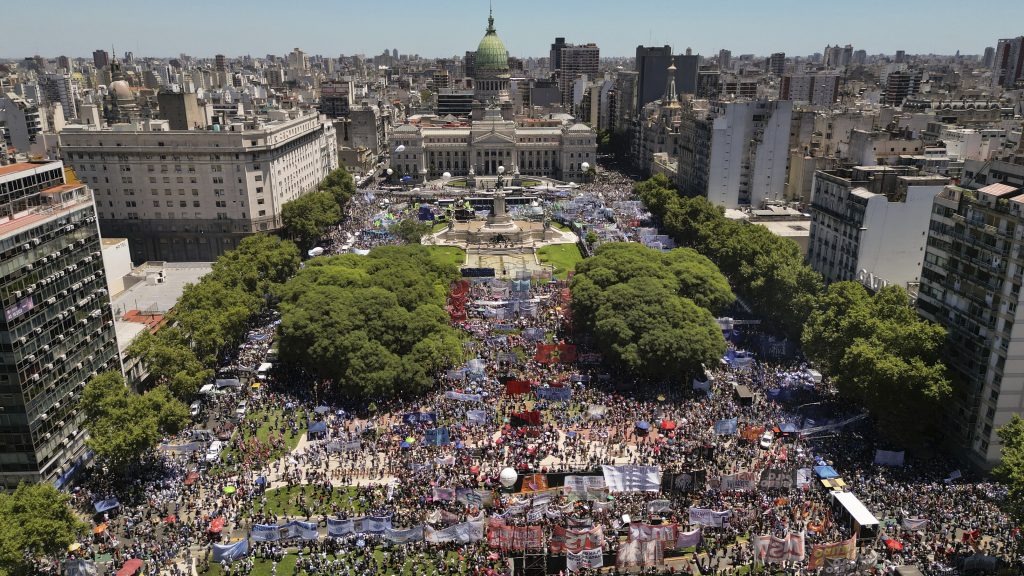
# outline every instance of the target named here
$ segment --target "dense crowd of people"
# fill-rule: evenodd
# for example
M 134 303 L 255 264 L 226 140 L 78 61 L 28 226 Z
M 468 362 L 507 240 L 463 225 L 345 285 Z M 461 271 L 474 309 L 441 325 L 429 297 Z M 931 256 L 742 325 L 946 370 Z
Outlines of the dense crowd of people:
M 524 562 L 529 552 L 544 553 L 492 536 L 507 530 L 540 528 L 542 548 L 563 528 L 594 531 L 607 572 L 631 542 L 630 525 L 676 526 L 678 534 L 699 528 L 690 522 L 690 509 L 730 512 L 720 525 L 703 525 L 696 545 L 679 549 L 665 542 L 637 568 L 647 573 L 731 574 L 758 561 L 754 537 L 805 535 L 805 558 L 782 560 L 770 567 L 791 574 L 809 574 L 813 546 L 854 538 L 857 529 L 818 478 L 796 472 L 828 464 L 880 522 L 877 532 L 861 530 L 856 555 L 880 575 L 901 564 L 916 565 L 925 575 L 960 574 L 965 559 L 990 555 L 1021 569 L 1015 549 L 1020 534 L 998 506 L 1003 493 L 997 484 L 950 476 L 956 467 L 936 456 L 909 454 L 903 467 L 874 465 L 875 448 L 883 445 L 864 420 L 832 429 L 819 423 L 841 421 L 855 412 L 837 404 L 827 383 L 815 380 L 799 362 L 724 361 L 694 382 L 637 383 L 614 373 L 570 333 L 565 282 L 535 283 L 526 295 L 537 307 L 518 308 L 494 302 L 518 297 L 499 279 L 472 291 L 467 318 L 454 321 L 465 333 L 468 363 L 439 376 L 437 391 L 425 397 L 386 399 L 354 404 L 298 368 L 277 367 L 261 378 L 254 369 L 266 361 L 278 320 L 272 312 L 257 319 L 245 344 L 221 365 L 243 381 L 243 387 L 207 397 L 200 430 L 234 428 L 221 453 L 208 457 L 206 435 L 192 431 L 170 440 L 126 481 L 98 468 L 85 473 L 74 493 L 76 506 L 93 517 L 93 529 L 70 556 L 102 560 L 107 574 L 134 557 L 145 561 L 148 572 L 250 574 L 256 564 L 271 564 L 273 574 L 397 574 L 409 566 L 417 574 L 511 574 L 509 560 Z M 373 231 L 386 195 L 362 193 L 353 198 L 347 219 L 323 240 L 326 254 L 395 241 Z M 423 527 L 428 534 L 465 524 L 486 526 L 478 536 L 459 542 L 395 542 L 379 531 L 328 537 L 329 521 L 384 517 L 395 530 Z M 603 483 L 602 466 L 656 466 L 664 480 L 656 491 L 613 492 Z M 607 206 L 632 200 L 630 179 L 604 172 L 579 192 Z M 257 541 L 251 537 L 255 525 L 283 525 L 291 520 L 316 523 L 319 538 Z M 214 567 L 213 544 L 250 539 L 246 557 Z M 816 435 L 782 434 L 764 441 L 759 433 L 791 422 L 806 426 L 812 412 Z M 757 481 L 767 469 L 792 472 L 792 484 L 765 488 Z M 601 477 L 586 494 L 565 489 L 566 474 Z M 571 346 L 575 361 L 543 355 L 541 346 Z M 94 515 L 93 503 L 116 496 L 119 507 Z M 552 572 L 566 571 L 566 557 L 546 560 Z M 628 233 L 636 214 L 615 220 Z M 506 467 L 518 473 L 513 486 L 502 478 Z M 689 483 L 680 486 L 671 479 L 688 473 Z M 492 314 L 497 305 L 520 313 Z M 718 425 L 733 419 L 737 425 L 723 432 Z M 743 386 L 753 393 L 745 399 L 735 393 Z

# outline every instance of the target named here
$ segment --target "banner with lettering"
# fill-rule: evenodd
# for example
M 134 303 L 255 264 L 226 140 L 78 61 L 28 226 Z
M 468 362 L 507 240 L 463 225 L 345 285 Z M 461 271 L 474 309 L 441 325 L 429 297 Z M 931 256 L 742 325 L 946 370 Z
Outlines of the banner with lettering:
M 493 493 L 487 490 L 468 488 L 457 488 L 455 500 L 458 502 L 470 507 L 481 507 L 493 505 Z
M 564 484 L 563 489 L 570 501 L 583 500 L 597 500 L 606 498 L 608 490 L 603 476 L 585 476 L 569 475 L 564 478 Z
M 508 526 L 501 518 L 493 518 L 488 521 L 487 535 L 488 543 L 491 547 L 506 550 L 536 550 L 542 548 L 543 540 L 543 532 L 541 526 Z
M 769 535 L 756 535 L 752 537 L 751 543 L 755 558 L 765 564 L 774 563 L 782 563 L 790 561 L 802 561 L 805 557 L 804 543 L 805 537 L 804 532 L 787 534 L 784 538 L 779 538 Z
M 550 554 L 560 554 L 564 552 L 578 553 L 587 548 L 601 548 L 604 544 L 604 534 L 601 526 L 596 526 L 587 530 L 574 530 L 559 526 L 553 526 L 551 538 L 548 543 Z
M 455 501 L 456 497 L 456 491 L 455 489 L 439 487 L 432 487 L 432 501 Z
M 420 525 L 415 527 L 403 530 L 387 529 L 384 534 L 386 539 L 395 544 L 403 544 L 422 541 L 424 538 L 424 526 Z
M 484 410 L 468 410 L 466 413 L 467 423 L 472 425 L 479 424 L 484 424 L 489 421 L 489 417 L 488 413 Z
M 212 560 L 215 564 L 223 562 L 233 562 L 247 556 L 249 551 L 248 546 L 248 540 L 244 538 L 236 542 L 224 544 L 213 543 Z
M 270 542 L 279 540 L 281 537 L 281 533 L 280 526 L 275 525 L 253 524 L 250 536 L 253 541 L 262 542 Z
M 673 474 L 671 480 L 671 490 L 681 493 L 690 493 L 700 491 L 703 487 L 706 480 L 706 470 L 691 471 L 683 472 Z
M 296 538 L 304 540 L 316 540 L 319 536 L 316 522 L 304 522 L 295 520 L 281 526 L 281 538 Z
M 632 522 L 629 527 L 630 535 L 630 539 L 645 542 L 655 540 L 661 542 L 663 546 L 674 547 L 677 536 L 677 524 L 667 524 L 655 525 L 637 522 Z
M 583 550 L 578 553 L 567 552 L 567 571 L 574 572 L 584 569 L 594 569 L 603 567 L 603 549 L 590 549 Z
M 672 505 L 671 501 L 667 500 L 654 500 L 648 503 L 648 512 L 652 514 L 659 514 L 672 511 Z
M 451 391 L 445 391 L 445 398 L 448 399 L 463 402 L 482 402 L 482 395 L 478 394 L 468 394 Z
M 373 516 L 353 519 L 354 529 L 355 533 L 383 534 L 385 530 L 392 527 L 392 521 L 390 516 Z
M 770 468 L 764 470 L 761 475 L 758 485 L 760 489 L 764 490 L 771 489 L 792 489 L 796 487 L 795 476 L 793 471 L 781 469 Z
M 703 508 L 695 508 L 691 507 L 689 510 L 689 523 L 703 526 L 718 527 L 723 527 L 731 514 L 730 510 L 722 511 L 715 511 L 711 509 Z
M 754 489 L 759 479 L 753 472 L 741 472 L 736 474 L 721 476 L 719 483 L 719 489 L 722 491 L 746 491 Z
M 621 569 L 638 568 L 660 566 L 663 562 L 663 549 L 660 541 L 654 540 L 646 542 L 641 542 L 637 540 L 631 540 L 619 546 L 619 548 L 616 559 L 616 566 Z
M 610 492 L 660 492 L 662 474 L 659 466 L 620 465 L 618 466 L 602 465 L 602 470 L 606 486 Z
M 808 569 L 814 570 L 825 566 L 828 560 L 843 558 L 853 561 L 856 557 L 856 538 L 851 538 L 843 541 L 831 543 L 817 544 L 812 547 L 810 558 L 807 565 Z
M 924 531 L 929 520 L 922 518 L 904 518 L 902 521 L 902 527 L 907 530 L 914 531 Z
M 714 432 L 719 435 L 731 435 L 737 433 L 738 423 L 738 419 L 735 417 L 732 418 L 719 420 L 714 423 Z
M 428 525 L 424 527 L 424 537 L 425 541 L 432 544 L 436 544 L 452 542 L 461 543 L 467 543 L 476 542 L 482 540 L 484 536 L 484 521 L 471 521 L 453 525 L 442 530 L 436 530 Z
M 571 388 L 565 387 L 539 387 L 534 390 L 536 397 L 540 400 L 557 401 L 562 402 L 571 400 L 572 394 Z
M 450 435 L 448 427 L 438 427 L 440 428 L 429 429 L 424 432 L 424 444 L 428 446 L 447 446 L 450 442 Z

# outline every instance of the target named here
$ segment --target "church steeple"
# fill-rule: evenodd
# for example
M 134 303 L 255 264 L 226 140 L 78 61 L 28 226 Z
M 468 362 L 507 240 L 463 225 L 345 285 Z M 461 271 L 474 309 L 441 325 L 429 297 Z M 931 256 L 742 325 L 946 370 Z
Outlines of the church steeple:
M 675 79 L 677 70 L 673 59 L 667 70 L 667 76 L 666 89 L 663 98 L 662 105 L 668 105 L 677 104 L 677 95 Z

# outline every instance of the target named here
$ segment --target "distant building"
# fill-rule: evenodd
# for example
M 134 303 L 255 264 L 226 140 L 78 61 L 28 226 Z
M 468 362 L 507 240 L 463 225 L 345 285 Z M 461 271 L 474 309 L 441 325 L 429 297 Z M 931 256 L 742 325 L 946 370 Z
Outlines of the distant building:
M 65 119 L 70 120 L 77 118 L 78 114 L 74 88 L 72 84 L 70 74 L 64 73 L 42 74 L 39 79 L 39 85 L 47 103 L 52 104 L 60 104 L 63 109 Z
M 584 45 L 567 45 L 561 49 L 561 56 L 559 80 L 563 106 L 568 110 L 572 110 L 575 104 L 573 87 L 576 80 L 585 77 L 589 80 L 596 80 L 599 68 L 600 54 L 599 47 L 595 44 L 591 43 Z
M 437 102 L 435 111 L 440 118 L 449 115 L 457 117 L 468 117 L 472 112 L 474 97 L 474 92 L 472 91 L 443 88 L 438 91 L 436 95 Z
M 768 58 L 767 67 L 768 72 L 780 77 L 785 73 L 785 65 L 786 55 L 782 52 L 777 53 L 774 53 Z
M 163 91 L 158 94 L 158 104 L 161 118 L 168 120 L 170 130 L 201 130 L 206 128 L 207 124 L 205 113 L 200 107 L 195 93 L 172 92 Z
M 780 100 L 789 100 L 807 102 L 813 105 L 826 106 L 833 104 L 838 100 L 840 77 L 835 73 L 822 72 L 813 74 L 783 74 L 779 96 Z
M 0 144 L 14 148 L 19 152 L 28 153 L 38 134 L 42 132 L 42 121 L 38 107 L 13 93 L 0 94 Z
M 353 86 L 351 81 L 334 81 L 322 83 L 320 87 L 320 96 L 319 109 L 320 113 L 332 118 L 339 118 L 347 115 L 352 105 L 353 99 Z
M 277 110 L 264 117 L 214 126 L 212 130 L 171 131 L 167 121 L 149 121 L 143 126 L 101 130 L 68 124 L 60 136 L 62 155 L 83 180 L 96 188 L 98 216 L 105 236 L 129 238 L 133 261 L 211 261 L 253 233 L 281 228 L 281 205 L 314 189 L 329 172 L 338 166 L 336 133 L 331 123 L 322 122 L 318 116 Z
M 66 181 L 63 165 L 59 162 L 23 163 L 0 167 L 0 215 L 5 221 L 0 230 L 0 239 L 7 248 L 1 258 L 6 272 L 1 289 L 4 312 L 0 336 L 5 344 L 4 362 L 0 369 L 0 408 L 5 418 L 0 431 L 0 485 L 13 490 L 19 482 L 51 482 L 62 487 L 87 458 L 81 395 L 88 380 L 103 371 L 121 371 L 93 201 L 90 191 L 84 184 Z
M 1012 89 L 1020 86 L 1024 81 L 1024 35 L 1015 38 L 999 40 L 995 49 L 994 58 L 994 77 L 996 84 L 1007 89 Z
M 923 254 L 933 199 L 950 180 L 940 176 L 918 174 L 917 170 L 906 167 L 860 166 L 849 170 L 841 169 L 815 172 L 811 202 L 811 233 L 807 262 L 829 282 L 857 280 L 873 291 L 891 283 L 915 293 L 920 280 Z
M 662 97 L 665 90 L 667 69 L 671 64 L 675 64 L 675 77 L 677 90 L 681 93 L 688 94 L 693 94 L 697 92 L 697 80 L 699 65 L 699 56 L 681 54 L 673 55 L 670 46 L 652 47 L 636 46 L 635 70 L 639 75 L 639 83 L 637 89 L 637 109 L 641 108 L 645 105 Z
M 894 71 L 889 73 L 886 78 L 882 96 L 882 103 L 886 105 L 897 107 L 902 105 L 906 98 L 916 96 L 919 92 L 923 73 L 919 70 L 907 70 L 903 71 Z
M 93 57 L 94 67 L 98 70 L 104 70 L 109 66 L 110 62 L 110 57 L 109 53 L 104 50 L 95 50 L 93 53 Z

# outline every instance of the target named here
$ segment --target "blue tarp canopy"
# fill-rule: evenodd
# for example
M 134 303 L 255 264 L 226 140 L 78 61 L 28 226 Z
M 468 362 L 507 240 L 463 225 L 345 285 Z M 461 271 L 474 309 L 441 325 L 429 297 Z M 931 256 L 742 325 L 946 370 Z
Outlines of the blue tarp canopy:
M 258 485 L 266 485 L 267 481 L 266 477 L 264 476 L 260 476 L 255 480 L 255 484 Z
M 650 424 L 648 422 L 644 421 L 638 421 L 635 425 L 637 429 L 643 430 L 647 430 L 650 428 Z
M 798 426 L 793 423 L 783 423 L 778 426 L 781 433 L 796 433 L 798 430 Z
M 97 513 L 102 513 L 112 509 L 116 508 L 120 505 L 117 498 L 112 498 L 93 503 Z
M 318 422 L 315 422 L 309 425 L 308 429 L 308 433 L 312 434 L 321 433 L 325 432 L 327 428 L 327 423 L 322 421 Z
M 830 466 L 815 466 L 813 469 L 814 473 L 821 479 L 827 479 L 836 478 L 840 476 L 836 470 Z

